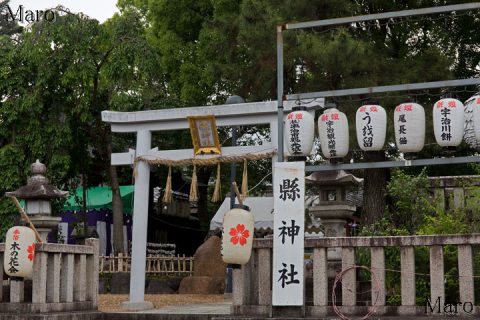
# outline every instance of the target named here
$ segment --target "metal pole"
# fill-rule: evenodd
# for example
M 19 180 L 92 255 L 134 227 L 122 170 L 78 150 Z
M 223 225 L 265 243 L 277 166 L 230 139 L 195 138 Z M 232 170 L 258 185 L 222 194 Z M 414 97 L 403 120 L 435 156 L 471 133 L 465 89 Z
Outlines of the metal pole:
M 236 181 L 236 163 L 232 161 L 231 165 L 230 184 L 230 209 L 234 209 L 233 208 L 235 204 L 235 200 L 236 194 L 232 183 Z M 225 293 L 227 294 L 231 294 L 233 289 L 232 266 L 231 264 L 227 264 L 227 283 Z M 246 103 L 242 97 L 234 95 L 227 98 L 225 104 L 237 104 Z M 237 142 L 238 126 L 234 126 L 236 127 L 232 127 L 232 146 L 236 146 Z
M 464 156 L 462 157 L 434 158 L 430 159 L 399 160 L 397 161 L 368 162 L 358 163 L 332 164 L 306 166 L 305 169 L 306 172 L 328 171 L 343 170 L 375 169 L 384 168 L 407 167 L 418 166 L 441 165 L 446 165 L 470 163 L 476 163 L 480 162 L 480 156 Z
M 286 29 L 299 29 L 316 27 L 349 24 L 359 22 L 383 19 L 388 19 L 405 17 L 421 15 L 436 14 L 440 13 L 476 9 L 480 9 L 480 2 L 476 2 L 474 3 L 467 3 L 455 5 L 433 7 L 398 11 L 380 13 L 365 15 L 329 19 L 298 23 L 286 24 Z
M 284 24 L 277 26 L 277 89 L 278 119 L 278 142 L 278 161 L 283 162 L 284 145 L 283 132 L 283 93 L 284 89 L 283 78 L 283 35 L 282 33 L 285 28 Z M 273 131 L 271 134 L 274 135 Z
M 232 183 L 236 181 L 236 164 L 234 161 L 231 165 L 230 184 L 230 209 L 232 209 L 235 204 L 235 191 L 232 185 Z M 228 97 L 225 103 L 226 104 L 240 104 L 245 103 L 244 99 L 242 97 L 235 95 Z M 236 127 L 232 127 L 232 146 L 236 146 L 237 142 L 238 126 L 234 126 Z
M 232 184 L 236 179 L 236 163 L 232 161 L 231 165 L 230 184 L 230 209 L 234 209 L 233 208 L 235 204 L 235 191 Z M 237 140 L 237 135 L 238 127 L 233 127 L 232 130 L 232 146 L 236 146 Z
M 81 176 L 82 182 L 82 201 L 83 221 L 84 224 L 83 229 L 83 235 L 82 244 L 85 244 L 85 240 L 87 239 L 87 233 L 88 229 L 87 222 L 88 224 L 87 213 L 87 185 L 85 175 L 83 172 Z
M 291 94 L 286 96 L 286 100 L 295 100 L 310 99 L 322 97 L 329 97 L 348 96 L 366 94 L 384 93 L 389 92 L 407 91 L 427 89 L 451 87 L 459 86 L 478 85 L 480 84 L 480 78 L 471 78 L 469 79 L 445 80 L 441 81 L 417 83 L 411 83 L 398 85 L 378 86 L 373 87 L 357 88 L 336 90 L 315 92 Z

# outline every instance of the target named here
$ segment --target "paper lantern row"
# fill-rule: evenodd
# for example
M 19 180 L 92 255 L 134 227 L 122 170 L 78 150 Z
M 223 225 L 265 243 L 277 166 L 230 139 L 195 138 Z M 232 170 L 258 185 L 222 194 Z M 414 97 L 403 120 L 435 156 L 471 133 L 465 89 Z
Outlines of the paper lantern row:
M 394 124 L 396 145 L 399 151 L 405 153 L 412 153 L 421 151 L 424 145 L 425 137 L 425 112 L 423 107 L 416 103 L 405 103 L 397 106 L 394 112 Z M 461 101 L 451 98 L 446 98 L 435 102 L 433 109 L 433 118 L 434 132 L 437 143 L 443 147 L 456 147 L 462 142 L 464 125 L 464 107 Z M 349 150 L 349 137 L 348 120 L 344 113 L 335 108 L 329 108 L 318 119 L 318 129 L 322 153 L 328 159 L 345 157 Z M 382 150 L 385 142 L 387 118 L 385 109 L 379 105 L 363 105 L 356 112 L 356 125 L 357 141 L 360 148 L 365 151 L 375 151 Z M 288 152 L 294 156 L 308 156 L 312 151 L 314 135 L 314 118 L 305 108 L 295 107 L 292 112 L 288 114 L 285 123 L 285 133 Z M 478 106 L 474 107 L 474 122 L 478 124 L 474 130 L 478 140 L 480 136 L 480 97 L 476 102 Z

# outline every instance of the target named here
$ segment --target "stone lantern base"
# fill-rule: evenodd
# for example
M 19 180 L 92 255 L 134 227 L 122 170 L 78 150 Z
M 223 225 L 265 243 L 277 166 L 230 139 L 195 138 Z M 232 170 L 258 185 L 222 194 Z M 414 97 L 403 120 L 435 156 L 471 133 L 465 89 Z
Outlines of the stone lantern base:
M 352 217 L 356 210 L 356 207 L 345 204 L 333 204 L 331 205 L 322 205 L 308 208 L 310 214 L 316 218 L 320 218 L 325 231 L 325 237 L 346 237 L 345 227 L 348 218 Z M 335 277 L 338 271 L 342 269 L 341 264 L 341 248 L 327 248 L 328 274 L 329 277 Z
M 52 230 L 53 229 L 58 226 L 59 222 L 61 221 L 61 217 L 58 217 L 46 215 L 33 215 L 29 217 L 31 221 L 37 230 L 41 237 L 42 241 L 47 242 L 47 237 L 48 235 Z

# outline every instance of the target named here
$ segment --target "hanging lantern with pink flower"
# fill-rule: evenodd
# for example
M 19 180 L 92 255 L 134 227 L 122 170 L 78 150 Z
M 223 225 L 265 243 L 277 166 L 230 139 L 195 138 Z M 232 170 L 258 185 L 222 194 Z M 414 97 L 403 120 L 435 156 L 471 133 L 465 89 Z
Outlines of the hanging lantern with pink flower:
M 420 151 L 423 149 L 425 138 L 425 112 L 422 106 L 413 102 L 404 103 L 397 106 L 394 111 L 394 124 L 396 144 L 399 151 L 405 153 L 415 153 Z
M 314 118 L 310 113 L 306 111 L 306 107 L 302 106 L 297 106 L 292 108 L 292 112 L 289 113 L 285 121 L 285 129 L 284 129 L 287 148 L 291 156 L 308 156 L 311 152 L 313 146 L 314 136 Z
M 222 258 L 225 263 L 244 265 L 249 261 L 251 255 L 254 229 L 254 218 L 248 207 L 243 205 L 235 205 L 234 208 L 226 213 L 223 219 L 223 227 L 222 246 L 221 250 Z
M 34 231 L 28 227 L 20 226 L 16 226 L 9 229 L 7 232 L 5 240 L 4 267 L 5 272 L 8 276 L 15 277 L 26 277 L 31 275 L 33 270 L 33 264 L 35 252 L 35 247 L 36 237 Z
M 319 117 L 318 124 L 319 135 L 322 153 L 328 159 L 343 158 L 348 154 L 349 148 L 349 136 L 348 121 L 346 115 L 342 112 L 335 108 L 331 108 L 324 111 L 324 113 Z
M 385 141 L 386 131 L 386 126 L 387 122 L 385 109 L 379 105 L 374 104 L 372 105 L 364 105 L 359 108 L 356 113 L 356 127 L 357 141 L 361 149 L 365 151 L 375 151 L 382 150 Z
M 435 102 L 433 109 L 433 124 L 435 137 L 436 141 L 440 146 L 449 148 L 456 147 L 462 142 L 464 129 L 464 106 L 459 100 L 451 98 L 445 98 Z

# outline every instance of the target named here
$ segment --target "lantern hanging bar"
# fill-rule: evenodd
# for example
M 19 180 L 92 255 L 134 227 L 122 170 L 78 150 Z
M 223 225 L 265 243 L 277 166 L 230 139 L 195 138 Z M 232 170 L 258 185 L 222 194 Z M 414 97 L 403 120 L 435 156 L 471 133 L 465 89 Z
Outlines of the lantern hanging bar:
M 290 30 L 317 27 L 339 25 L 373 20 L 397 18 L 412 16 L 435 14 L 454 11 L 459 11 L 476 9 L 480 8 L 480 2 L 476 2 L 472 3 L 468 3 L 453 5 L 435 7 L 389 12 L 365 15 L 329 19 L 323 20 L 319 20 L 307 22 L 286 24 L 284 29 Z
M 283 52 L 283 38 L 282 34 L 283 28 L 282 26 L 277 26 L 277 105 L 278 103 L 277 116 L 278 127 L 277 129 L 278 133 L 277 137 L 278 141 L 278 161 L 281 162 L 283 161 L 284 147 L 283 138 L 284 134 L 283 121 L 283 101 L 284 99 L 283 95 L 284 91 L 284 82 L 283 84 L 284 73 L 283 75 L 284 70 L 283 59 L 284 61 Z
M 427 89 L 474 85 L 480 85 L 480 78 L 470 78 L 468 79 L 448 80 L 431 82 L 415 83 L 397 85 L 381 86 L 360 88 L 336 90 L 305 93 L 292 94 L 286 95 L 286 100 L 297 100 L 327 97 L 350 96 L 356 95 L 403 91 L 409 91 Z
M 476 163 L 480 162 L 480 156 L 465 156 L 463 157 L 437 158 L 425 159 L 405 160 L 391 161 L 373 162 L 355 163 L 337 164 L 333 165 L 329 164 L 309 166 L 304 167 L 306 172 L 326 171 L 343 170 L 372 169 L 417 166 L 438 165 L 460 164 L 467 163 Z

